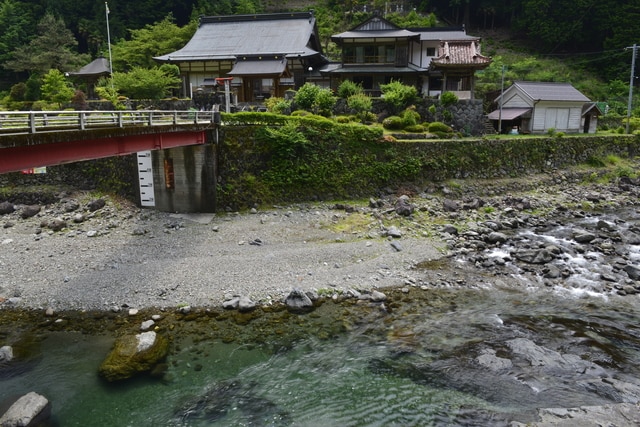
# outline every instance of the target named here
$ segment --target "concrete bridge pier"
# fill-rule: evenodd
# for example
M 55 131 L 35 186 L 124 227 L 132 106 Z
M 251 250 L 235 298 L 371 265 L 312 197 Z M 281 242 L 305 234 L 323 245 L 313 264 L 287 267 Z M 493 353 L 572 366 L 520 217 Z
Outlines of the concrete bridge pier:
M 208 144 L 186 146 L 159 150 L 150 151 L 151 172 L 146 165 L 144 158 L 138 155 L 141 206 L 153 206 L 157 210 L 168 212 L 203 213 L 212 213 L 216 211 L 217 155 L 217 144 L 207 143 Z

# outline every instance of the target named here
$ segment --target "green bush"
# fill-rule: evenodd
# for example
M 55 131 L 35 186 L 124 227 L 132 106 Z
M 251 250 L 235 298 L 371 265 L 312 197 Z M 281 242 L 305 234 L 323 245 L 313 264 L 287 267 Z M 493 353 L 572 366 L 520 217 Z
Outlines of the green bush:
M 372 102 L 371 98 L 367 95 L 363 93 L 359 93 L 350 96 L 347 100 L 347 106 L 356 113 L 356 114 L 364 124 L 367 118 L 367 114 L 372 108 Z
M 447 107 L 454 105 L 459 101 L 458 97 L 452 92 L 445 92 L 440 95 L 440 101 L 442 106 L 446 108 Z
M 339 116 L 334 117 L 334 120 L 338 123 L 339 123 L 343 124 L 352 122 L 354 118 L 352 116 L 348 116 L 342 115 L 340 116 Z
M 321 88 L 315 84 L 309 83 L 305 83 L 297 92 L 294 97 L 294 101 L 297 108 L 325 116 L 330 116 L 337 99 L 329 88 Z
M 447 125 L 441 122 L 433 122 L 429 124 L 428 131 L 435 134 L 442 133 L 446 133 L 450 134 L 453 133 L 453 129 Z
M 285 124 L 289 117 L 267 112 L 247 112 L 229 113 L 221 112 L 221 118 L 223 123 L 230 125 L 276 125 L 276 126 Z
M 407 126 L 403 129 L 407 132 L 414 133 L 424 133 L 425 131 L 425 127 L 420 124 L 416 124 L 414 125 Z
M 421 120 L 420 114 L 416 111 L 415 106 L 411 106 L 403 111 L 401 115 L 403 122 L 403 127 L 413 126 L 418 124 Z
M 267 109 L 267 111 L 278 114 L 288 114 L 291 108 L 291 101 L 285 99 L 280 97 L 271 97 L 265 100 L 265 106 Z
M 302 110 L 311 111 L 314 105 L 315 101 L 320 89 L 317 85 L 310 83 L 306 83 L 301 87 L 299 88 L 294 97 L 294 101 L 297 108 Z
M 338 87 L 337 93 L 340 98 L 347 99 L 354 95 L 363 94 L 363 88 L 360 83 L 356 83 L 350 80 L 343 80 Z
M 380 85 L 380 87 L 385 103 L 395 111 L 399 111 L 415 101 L 418 93 L 416 88 L 413 86 L 405 85 L 398 81 L 393 80 L 388 84 Z
M 372 123 L 376 123 L 378 119 L 377 115 L 374 113 L 369 111 L 367 112 L 362 113 L 362 118 L 361 122 L 367 124 Z
M 328 117 L 332 115 L 333 109 L 336 103 L 337 99 L 329 88 L 321 88 L 317 93 L 312 107 L 314 112 L 323 116 Z
M 404 121 L 402 117 L 396 116 L 390 116 L 386 118 L 382 122 L 384 129 L 391 130 L 402 130 L 404 127 Z

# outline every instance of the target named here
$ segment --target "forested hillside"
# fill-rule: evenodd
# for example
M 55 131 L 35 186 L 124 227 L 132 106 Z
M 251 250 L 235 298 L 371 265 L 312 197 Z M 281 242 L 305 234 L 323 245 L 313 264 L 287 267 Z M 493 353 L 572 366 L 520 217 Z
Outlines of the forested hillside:
M 44 73 L 47 49 L 57 43 L 76 56 L 63 57 L 61 64 L 55 66 L 64 72 L 107 52 L 107 31 L 109 27 L 112 46 L 132 39 L 136 32 L 163 21 L 185 29 L 186 39 L 194 27 L 185 27 L 200 15 L 235 14 L 307 9 L 315 9 L 324 48 L 331 54 L 330 35 L 346 29 L 367 18 L 374 10 L 393 17 L 407 25 L 465 25 L 469 33 L 482 35 L 497 32 L 508 37 L 500 39 L 501 47 L 488 40 L 485 46 L 491 45 L 491 54 L 499 54 L 503 48 L 514 48 L 527 54 L 577 63 L 602 81 L 620 80 L 628 82 L 631 57 L 630 49 L 625 49 L 640 41 L 640 0 L 416 0 L 394 1 L 370 0 L 321 0 L 315 1 L 287 0 L 108 0 L 108 13 L 105 2 L 96 0 L 0 0 L 0 90 L 8 91 L 15 82 L 25 81 L 32 73 Z M 174 46 L 166 45 L 156 48 L 171 50 Z M 122 64 L 114 57 L 114 68 Z M 57 19 L 42 23 L 47 16 Z M 69 32 L 60 34 L 60 25 Z M 39 58 L 39 63 L 34 65 L 34 58 Z M 167 53 L 154 51 L 149 54 Z

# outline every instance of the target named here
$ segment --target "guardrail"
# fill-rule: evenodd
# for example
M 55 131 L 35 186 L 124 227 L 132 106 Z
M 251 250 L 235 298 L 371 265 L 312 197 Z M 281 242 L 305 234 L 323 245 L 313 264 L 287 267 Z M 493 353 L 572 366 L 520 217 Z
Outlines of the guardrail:
M 218 112 L 189 110 L 185 111 L 150 110 L 120 110 L 116 111 L 39 111 L 19 112 L 9 111 L 0 113 L 0 135 L 23 133 L 54 132 L 69 130 L 83 130 L 91 128 L 167 125 L 220 123 L 220 116 Z

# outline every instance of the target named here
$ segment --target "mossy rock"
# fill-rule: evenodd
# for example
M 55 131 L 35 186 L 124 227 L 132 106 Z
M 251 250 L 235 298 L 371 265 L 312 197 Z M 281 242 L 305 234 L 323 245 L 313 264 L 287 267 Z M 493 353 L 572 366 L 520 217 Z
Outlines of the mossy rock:
M 167 356 L 169 344 L 168 340 L 163 336 L 159 335 L 154 332 L 146 332 L 141 334 L 124 336 L 117 339 L 111 351 L 102 363 L 99 369 L 99 374 L 108 381 L 117 381 L 129 378 L 137 374 L 150 371 Z M 143 342 L 153 336 L 155 338 L 152 343 L 148 348 L 144 348 Z

